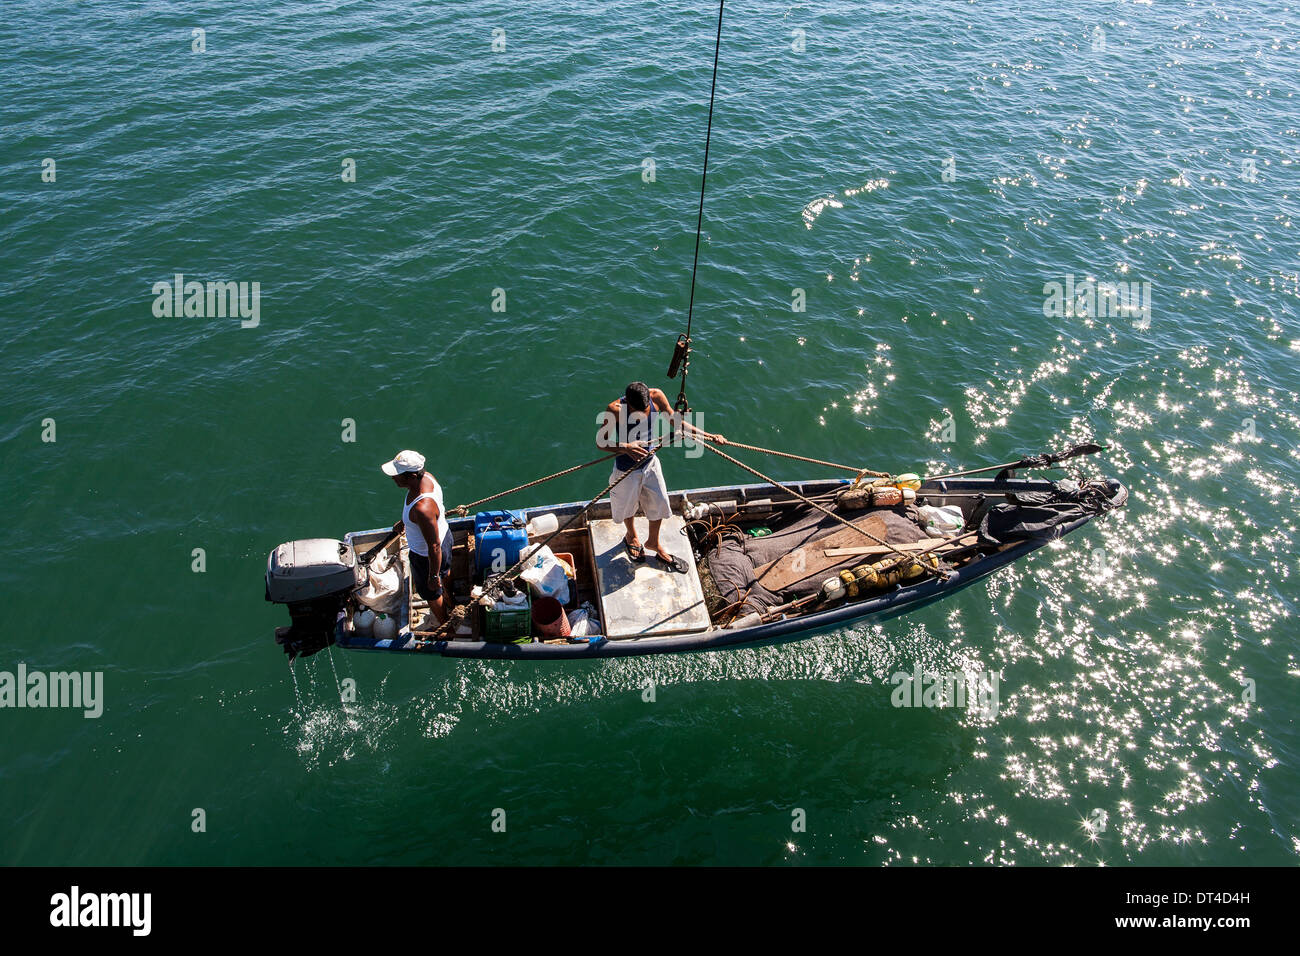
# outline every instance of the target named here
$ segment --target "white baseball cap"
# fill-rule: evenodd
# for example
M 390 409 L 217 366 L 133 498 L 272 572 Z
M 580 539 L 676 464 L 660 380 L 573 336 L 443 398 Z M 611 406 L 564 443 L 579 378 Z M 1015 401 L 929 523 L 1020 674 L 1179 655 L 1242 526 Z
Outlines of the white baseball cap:
M 401 473 L 421 472 L 425 465 L 425 459 L 423 455 L 411 450 L 403 450 L 391 461 L 383 463 L 381 470 L 387 475 L 391 477 Z

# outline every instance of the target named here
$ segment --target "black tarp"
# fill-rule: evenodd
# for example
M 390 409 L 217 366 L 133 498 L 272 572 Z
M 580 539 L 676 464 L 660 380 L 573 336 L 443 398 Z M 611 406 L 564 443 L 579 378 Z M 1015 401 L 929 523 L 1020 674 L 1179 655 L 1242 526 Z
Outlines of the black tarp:
M 746 553 L 744 541 L 728 536 L 707 555 L 707 567 L 717 591 L 722 606 L 733 604 L 745 596 L 746 608 L 741 614 L 782 604 L 780 596 L 755 583 L 754 563 Z M 710 611 L 716 614 L 721 608 L 710 606 Z
M 1059 485 L 1054 491 L 1034 492 L 1005 496 L 1010 500 L 990 506 L 978 524 L 978 540 L 980 545 L 989 547 L 1029 540 L 1050 540 L 1061 536 L 1066 525 L 1078 519 L 1098 515 L 1110 509 L 1110 501 L 1100 489 L 1094 486 L 1088 486 L 1081 489 L 1067 485 Z
M 814 575 L 777 594 L 764 587 L 754 579 L 755 569 L 778 559 L 799 547 L 827 536 L 843 528 L 843 524 L 813 508 L 806 506 L 795 509 L 773 525 L 771 534 L 760 537 L 727 537 L 707 555 L 707 564 L 723 603 L 729 604 L 739 601 L 747 592 L 745 612 L 778 605 L 817 591 L 826 578 L 864 561 L 862 557 L 846 557 L 843 562 Z M 861 509 L 836 513 L 852 523 L 869 514 L 878 515 L 884 523 L 887 533 L 885 539 L 890 544 L 911 543 L 928 537 L 913 506 L 907 505 L 894 508 Z

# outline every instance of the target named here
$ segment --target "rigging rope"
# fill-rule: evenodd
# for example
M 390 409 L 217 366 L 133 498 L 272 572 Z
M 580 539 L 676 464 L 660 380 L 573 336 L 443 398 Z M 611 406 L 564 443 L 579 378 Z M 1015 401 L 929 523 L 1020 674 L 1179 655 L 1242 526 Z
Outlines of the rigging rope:
M 496 494 L 465 504 L 459 505 L 451 511 L 462 517 L 466 515 L 470 509 L 482 504 L 532 487 L 608 460 L 617 457 L 618 451 L 563 470 Z
M 533 554 L 539 551 L 586 513 L 602 498 L 643 466 L 648 465 L 650 458 L 657 454 L 659 449 L 656 445 L 662 446 L 664 439 L 657 439 L 648 446 L 646 456 L 613 481 L 543 540 L 535 545 L 530 545 L 528 556 L 520 558 L 515 565 L 505 571 L 492 576 L 493 581 L 498 582 L 506 580 L 523 566 Z M 485 592 L 489 590 L 485 585 Z
M 450 509 L 450 513 L 462 517 L 468 514 L 471 509 L 483 504 L 530 488 L 614 458 L 619 454 L 615 452 L 559 471 L 509 489 Z M 720 444 L 837 469 L 854 473 L 860 478 L 864 475 L 886 478 L 893 477 L 888 473 L 871 470 L 751 445 L 730 440 L 720 435 L 714 435 L 713 439 Z
M 912 555 L 877 537 L 858 525 L 852 523 L 813 500 L 736 459 L 705 441 L 697 438 L 702 446 L 756 476 L 765 482 L 774 486 L 801 500 L 846 527 L 851 528 L 910 562 L 914 560 Z M 923 562 L 916 561 L 917 565 L 929 573 L 946 580 L 947 573 L 937 568 L 933 568 Z
M 715 440 L 720 444 L 776 456 L 847 471 L 860 475 L 867 475 L 885 478 L 893 477 L 890 473 L 876 471 L 773 450 L 729 440 L 720 436 L 715 436 Z
M 709 450 L 830 517 L 844 526 L 851 528 L 910 562 L 916 557 L 903 551 L 829 510 L 812 498 L 804 495 L 736 459 L 697 436 L 695 440 Z M 617 451 L 592 460 L 543 477 L 490 496 L 451 509 L 453 513 L 463 516 L 473 507 L 532 487 L 619 456 Z M 873 471 L 731 441 L 719 435 L 710 436 L 720 444 L 855 472 L 859 479 L 864 475 L 891 477 L 886 473 Z M 644 458 L 637 466 L 630 469 L 612 482 L 530 551 L 538 551 L 584 515 L 601 499 L 647 462 Z M 493 581 L 502 581 L 521 568 L 527 559 L 521 557 L 512 568 L 493 577 Z M 647 458 L 656 454 L 668 439 L 661 438 L 649 443 Z M 927 572 L 946 578 L 945 573 L 916 561 Z M 434 634 L 447 630 L 452 622 L 451 617 L 433 630 Z M 719 526 L 711 531 L 722 531 Z M 744 599 L 736 604 L 744 605 Z M 429 643 L 421 640 L 420 645 Z

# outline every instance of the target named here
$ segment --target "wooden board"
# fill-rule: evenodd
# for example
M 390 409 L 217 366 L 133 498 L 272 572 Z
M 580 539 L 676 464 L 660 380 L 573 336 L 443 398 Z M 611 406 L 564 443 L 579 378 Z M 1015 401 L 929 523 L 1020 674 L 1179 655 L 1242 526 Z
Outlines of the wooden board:
M 843 562 L 844 557 L 828 556 L 825 552 L 829 549 L 870 546 L 874 542 L 865 535 L 848 527 L 841 527 L 836 532 L 797 548 L 775 561 L 756 569 L 755 574 L 759 582 L 769 590 L 779 592 L 806 578 L 821 574 Z M 888 531 L 883 518 L 878 515 L 870 515 L 853 523 L 881 541 L 887 540 Z
M 663 565 L 648 549 L 644 563 L 631 563 L 623 546 L 625 526 L 607 519 L 589 521 L 589 529 L 601 607 L 602 632 L 611 640 L 658 635 L 693 633 L 709 629 L 710 621 L 689 540 L 682 532 L 685 524 L 680 516 L 674 516 L 662 522 L 660 542 L 668 552 L 684 560 L 690 570 L 685 574 L 665 570 Z M 645 517 L 635 518 L 638 537 L 644 545 L 648 536 L 648 524 Z
M 877 557 L 892 554 L 896 551 L 910 552 L 925 551 L 933 548 L 940 550 L 939 546 L 957 543 L 970 543 L 976 539 L 976 534 L 973 532 L 965 535 L 948 537 L 927 538 L 916 542 L 895 544 L 891 547 L 881 546 L 830 548 L 825 550 L 826 556 L 839 558 L 852 556 Z

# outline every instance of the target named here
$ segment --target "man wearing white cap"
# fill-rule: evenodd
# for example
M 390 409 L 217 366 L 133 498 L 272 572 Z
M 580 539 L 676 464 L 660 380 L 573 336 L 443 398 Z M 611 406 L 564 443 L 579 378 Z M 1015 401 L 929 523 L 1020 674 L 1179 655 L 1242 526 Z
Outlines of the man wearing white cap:
M 451 555 L 454 541 L 446 517 L 442 489 L 434 477 L 425 470 L 425 457 L 416 452 L 404 449 L 393 460 L 383 464 L 380 469 L 407 493 L 401 520 L 393 526 L 395 531 L 406 530 L 412 581 L 417 592 L 425 599 L 439 622 L 445 623 L 448 616 L 446 593 L 450 590 Z

